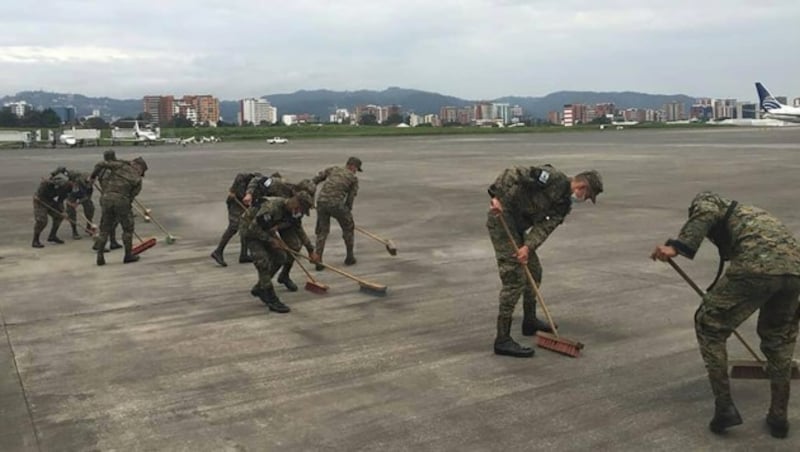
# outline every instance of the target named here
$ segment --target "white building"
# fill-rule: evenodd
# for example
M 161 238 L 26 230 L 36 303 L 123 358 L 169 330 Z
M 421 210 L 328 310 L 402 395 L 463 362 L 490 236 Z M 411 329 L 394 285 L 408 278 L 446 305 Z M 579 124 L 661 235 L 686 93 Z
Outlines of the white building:
M 345 122 L 349 121 L 350 115 L 349 111 L 346 109 L 336 109 L 335 113 L 331 115 L 329 119 L 331 123 L 341 124 Z
M 197 109 L 191 104 L 186 102 L 180 101 L 176 101 L 173 105 L 173 115 L 181 115 L 191 122 L 193 125 L 198 123 L 198 116 Z
M 24 117 L 26 113 L 33 110 L 33 106 L 29 104 L 25 101 L 6 103 L 3 107 L 7 108 L 18 117 Z
M 262 98 L 260 99 L 251 98 L 249 99 L 244 99 L 240 101 L 239 123 L 241 125 L 246 122 L 255 125 L 259 125 L 263 123 L 270 124 L 274 124 L 278 120 L 277 112 L 277 108 L 272 106 L 267 100 Z
M 492 105 L 493 115 L 493 119 L 498 119 L 504 124 L 510 124 L 512 115 L 511 112 L 511 105 L 507 103 L 495 103 Z
M 290 126 L 297 123 L 297 115 L 283 115 L 282 118 L 282 123 L 285 125 Z

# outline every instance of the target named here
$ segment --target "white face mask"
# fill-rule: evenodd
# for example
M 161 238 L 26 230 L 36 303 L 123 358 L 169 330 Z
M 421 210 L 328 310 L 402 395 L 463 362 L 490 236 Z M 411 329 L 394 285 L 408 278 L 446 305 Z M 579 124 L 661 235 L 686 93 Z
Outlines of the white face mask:
M 303 212 L 292 213 L 293 218 L 298 219 L 296 218 L 301 218 L 303 216 Z
M 582 203 L 587 199 L 585 198 L 578 198 L 573 192 L 571 195 L 571 201 L 574 203 Z

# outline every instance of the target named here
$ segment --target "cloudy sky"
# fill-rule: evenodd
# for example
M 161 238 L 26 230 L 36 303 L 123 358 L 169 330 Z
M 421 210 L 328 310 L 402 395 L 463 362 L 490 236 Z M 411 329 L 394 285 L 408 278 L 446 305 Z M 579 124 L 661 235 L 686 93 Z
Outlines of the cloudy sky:
M 112 1 L 42 0 L 5 2 L 0 20 L 0 96 L 36 89 L 121 98 L 139 98 L 146 94 L 209 93 L 226 100 L 307 89 L 358 90 L 394 86 L 432 91 L 468 99 L 491 99 L 506 95 L 537 96 L 560 90 L 633 91 L 665 94 L 756 99 L 753 83 L 759 79 L 776 95 L 800 96 L 800 1 L 796 0 L 639 0 L 555 0 L 332 0 L 213 0 Z

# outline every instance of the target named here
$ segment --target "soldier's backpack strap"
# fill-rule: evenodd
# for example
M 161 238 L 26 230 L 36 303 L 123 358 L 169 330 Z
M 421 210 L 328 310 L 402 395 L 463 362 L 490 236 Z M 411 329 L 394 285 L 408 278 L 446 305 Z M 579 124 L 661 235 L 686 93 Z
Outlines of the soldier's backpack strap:
M 718 245 L 719 257 L 719 261 L 718 270 L 714 280 L 708 287 L 706 290 L 706 292 L 710 291 L 716 284 L 720 278 L 722 274 L 724 267 L 724 260 L 721 250 Z M 738 204 L 734 199 L 730 204 L 726 210 L 725 214 L 722 219 L 720 223 L 724 228 Z

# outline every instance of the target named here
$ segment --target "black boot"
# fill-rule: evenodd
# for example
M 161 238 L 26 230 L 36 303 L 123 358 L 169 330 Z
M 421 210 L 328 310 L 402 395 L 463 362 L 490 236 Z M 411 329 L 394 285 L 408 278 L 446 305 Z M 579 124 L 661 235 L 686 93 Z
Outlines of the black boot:
M 535 335 L 536 331 L 541 331 L 549 333 L 553 333 L 553 330 L 549 324 L 536 318 L 536 303 L 530 290 L 526 290 L 523 295 L 523 310 L 522 333 L 525 336 L 531 336 Z
M 51 233 L 51 234 L 46 241 L 58 244 L 62 244 L 65 242 L 62 240 L 53 233 Z
M 298 286 L 291 280 L 290 276 L 290 272 L 293 262 L 294 261 L 288 261 L 284 266 L 277 280 L 277 281 L 285 286 L 290 292 L 294 292 L 298 291 Z
M 512 319 L 498 316 L 497 321 L 497 336 L 494 345 L 494 350 L 495 354 L 500 355 L 518 357 L 530 357 L 534 356 L 535 352 L 532 348 L 524 347 L 514 341 L 510 335 L 510 331 Z
M 743 422 L 739 412 L 731 400 L 721 400 L 717 399 L 715 402 L 715 412 L 714 416 L 710 422 L 709 427 L 712 432 L 716 434 L 723 434 L 727 428 L 742 424 Z
M 239 263 L 252 263 L 253 261 L 252 257 L 246 254 L 241 254 L 239 258 Z
M 82 238 L 78 232 L 77 229 L 77 228 L 73 223 L 72 228 L 72 239 L 74 240 L 78 240 L 82 239 Z
M 123 242 L 125 254 L 123 259 L 123 263 L 127 264 L 128 263 L 132 263 L 137 262 L 140 258 L 139 256 L 132 253 L 132 238 L 129 238 L 123 235 Z
M 112 250 L 123 248 L 123 246 L 116 241 L 115 238 L 112 237 L 110 243 L 109 249 Z
M 280 313 L 286 313 L 290 312 L 290 308 L 281 302 L 271 285 L 268 289 L 263 289 L 259 295 L 263 303 L 272 311 Z
M 252 287 L 250 292 L 252 296 L 261 298 L 260 297 L 261 293 L 262 292 L 260 288 L 258 283 L 257 283 Z
M 227 263 L 224 260 L 223 254 L 220 249 L 216 248 L 211 254 L 210 257 L 215 260 L 217 264 L 223 267 L 227 267 Z
M 343 264 L 350 266 L 355 265 L 357 261 L 354 255 L 354 250 L 353 252 L 354 244 L 352 240 L 345 241 L 346 249 L 346 257 Z
M 96 263 L 98 266 L 102 266 L 106 264 L 106 262 L 104 256 L 104 251 L 106 251 L 102 249 L 96 253 Z
M 787 437 L 789 428 L 788 418 L 788 404 L 790 392 L 790 381 L 776 383 L 772 381 L 771 386 L 771 405 L 766 420 L 771 435 L 776 438 L 783 438 Z
M 41 244 L 39 236 L 40 236 L 40 232 L 34 232 L 32 243 L 32 247 L 37 248 L 43 248 L 44 246 L 45 245 Z

